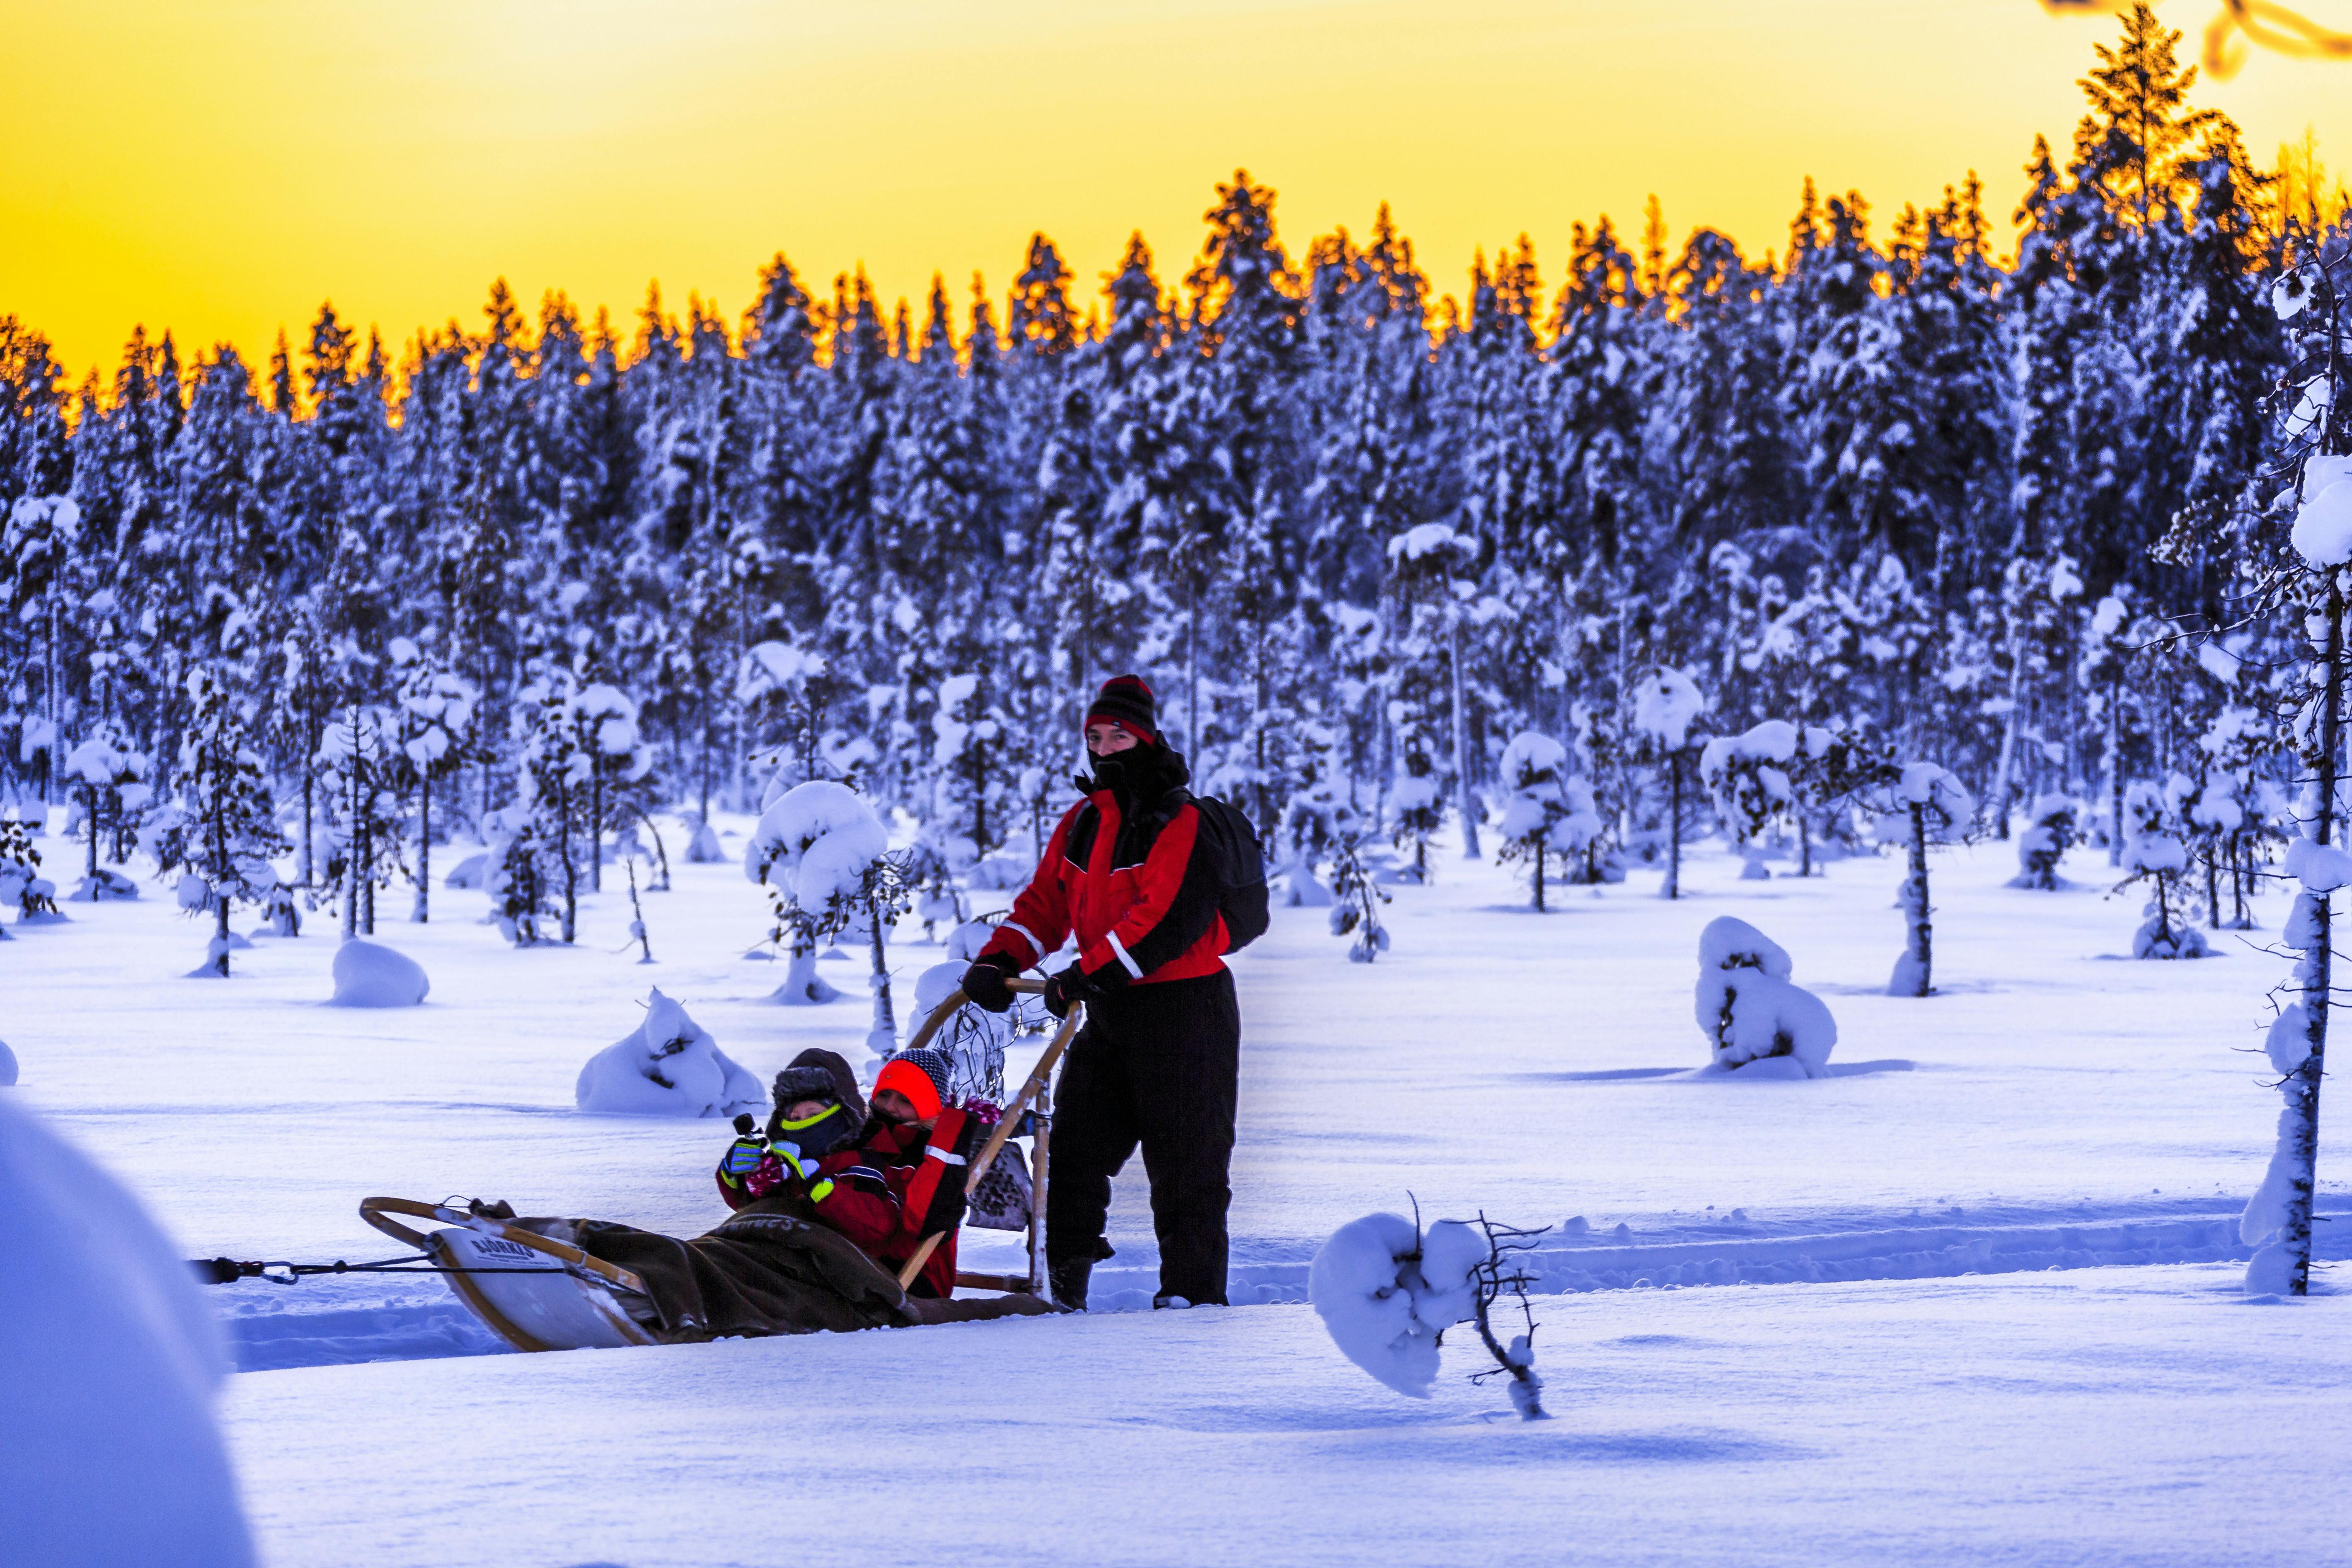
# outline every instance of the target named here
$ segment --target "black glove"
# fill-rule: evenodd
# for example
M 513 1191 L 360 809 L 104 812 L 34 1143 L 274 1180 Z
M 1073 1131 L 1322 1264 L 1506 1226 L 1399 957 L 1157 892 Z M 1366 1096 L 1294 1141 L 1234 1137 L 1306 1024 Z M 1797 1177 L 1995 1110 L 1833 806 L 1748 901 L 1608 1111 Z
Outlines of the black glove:
M 1091 999 L 1096 989 L 1076 963 L 1049 976 L 1045 984 L 1043 998 L 1046 1008 L 1056 1019 L 1066 1018 L 1073 1005 Z
M 973 963 L 966 971 L 961 987 L 968 999 L 992 1014 L 1003 1014 L 1010 1008 L 1014 998 L 1006 983 L 1016 972 L 1011 958 L 999 953 L 987 955 Z

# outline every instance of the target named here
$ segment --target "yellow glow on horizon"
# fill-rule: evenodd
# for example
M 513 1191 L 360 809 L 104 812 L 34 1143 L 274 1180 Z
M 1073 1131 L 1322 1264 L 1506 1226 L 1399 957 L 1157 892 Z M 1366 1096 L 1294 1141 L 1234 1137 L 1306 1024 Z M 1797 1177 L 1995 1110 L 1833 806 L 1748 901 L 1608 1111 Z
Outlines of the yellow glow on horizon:
M 884 300 L 919 300 L 937 270 L 961 305 L 975 268 L 1000 300 L 1034 230 L 1052 236 L 1076 272 L 1085 302 L 1138 227 L 1172 284 L 1196 252 L 1213 184 L 1241 165 L 1278 190 L 1281 231 L 1294 256 L 1335 225 L 1361 236 L 1385 198 L 1439 291 L 1459 293 L 1472 255 L 1528 232 L 1554 287 L 1573 223 L 1611 213 L 1630 244 L 1648 193 L 1660 195 L 1675 243 L 1701 224 L 1730 232 L 1752 256 L 1780 248 L 1802 178 L 1868 197 L 1880 235 L 1898 210 L 1978 170 L 2003 236 L 2034 132 L 2068 143 L 2094 43 L 2113 40 L 2112 17 L 2053 17 L 2032 0 L 1664 0 L 1644 5 L 1503 0 L 1480 7 L 1324 0 L 677 0 L 656 9 L 598 0 L 238 0 L 18 5 L 11 39 L 13 152 L 0 166 L 0 309 L 50 336 L 72 373 L 112 365 L 133 324 L 175 332 L 184 360 L 218 339 L 259 361 L 282 325 L 299 347 L 321 300 L 393 344 L 453 318 L 474 331 L 491 279 L 506 276 L 528 310 L 549 287 L 626 322 L 653 278 L 680 312 L 690 289 L 740 315 L 765 258 L 784 250 L 814 293 L 862 261 Z M 2315 127 L 2322 154 L 2352 162 L 2352 69 L 2256 54 L 2230 83 L 2200 82 L 2196 99 L 2237 119 L 2258 162 Z M 2194 59 L 2208 0 L 2176 0 L 2161 11 Z

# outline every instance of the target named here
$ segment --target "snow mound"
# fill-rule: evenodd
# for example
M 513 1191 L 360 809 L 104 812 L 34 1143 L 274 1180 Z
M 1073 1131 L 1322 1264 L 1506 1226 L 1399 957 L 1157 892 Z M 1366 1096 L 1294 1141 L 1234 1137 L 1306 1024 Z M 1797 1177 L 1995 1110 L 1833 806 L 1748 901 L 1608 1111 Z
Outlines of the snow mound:
M 1445 1329 L 1473 1314 L 1476 1301 L 1472 1269 L 1487 1256 L 1485 1240 L 1472 1226 L 1443 1220 L 1418 1236 L 1412 1222 L 1392 1213 L 1376 1213 L 1343 1225 L 1327 1239 L 1310 1263 L 1309 1299 L 1340 1352 L 1382 1384 L 1412 1397 L 1429 1398 L 1438 1370 L 1438 1337 Z
M 1711 921 L 1699 938 L 1700 973 L 1695 994 L 1696 1020 L 1710 1046 L 1713 1065 L 1727 1071 L 1782 1058 L 1790 1060 L 1752 1077 L 1794 1076 L 1790 1065 L 1808 1078 L 1825 1078 L 1827 1060 L 1838 1038 L 1834 1019 L 1821 999 L 1790 982 L 1793 965 L 1788 952 L 1748 922 L 1728 916 Z
M 15 1086 L 19 1080 L 19 1068 L 16 1058 L 5 1042 L 0 1042 L 0 1087 Z
M 228 1367 L 221 1334 L 177 1250 L 123 1187 L 23 1110 L 0 1100 L 0 1385 L 7 1388 L 7 1420 L 0 1425 L 0 1542 L 14 1564 L 168 1563 L 177 1568 L 241 1568 L 254 1560 L 234 1476 L 213 1415 L 213 1398 Z
M 727 1117 L 764 1109 L 767 1096 L 758 1081 L 719 1050 L 711 1036 L 687 1015 L 681 1005 L 656 988 L 650 994 L 646 1019 L 636 1030 L 589 1058 L 575 1084 L 575 1105 L 583 1112 L 688 1118 Z
M 464 857 L 445 877 L 444 887 L 451 889 L 483 890 L 488 871 L 489 858 L 487 852 L 478 852 Z
M 429 991 L 429 980 L 423 967 L 410 957 L 381 943 L 356 938 L 341 944 L 331 963 L 335 990 L 330 1005 L 360 1007 L 385 1007 L 416 1005 L 424 1002 Z

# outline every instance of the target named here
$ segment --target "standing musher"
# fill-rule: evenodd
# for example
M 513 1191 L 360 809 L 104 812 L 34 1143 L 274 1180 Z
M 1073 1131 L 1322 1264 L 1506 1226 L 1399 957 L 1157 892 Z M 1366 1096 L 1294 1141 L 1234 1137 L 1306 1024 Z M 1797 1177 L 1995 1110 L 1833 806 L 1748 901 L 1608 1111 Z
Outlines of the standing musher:
M 1112 1179 L 1140 1143 L 1161 1260 L 1157 1307 L 1226 1303 L 1230 1158 L 1234 1138 L 1240 1026 L 1220 898 L 1218 858 L 1190 792 L 1186 761 L 1160 738 L 1151 689 L 1131 673 L 1106 681 L 1083 721 L 1092 775 L 1075 781 L 1086 796 L 1058 821 L 1031 881 L 963 978 L 964 994 L 990 1012 L 1003 1012 L 1013 998 L 1004 982 L 1077 939 L 1076 962 L 1048 978 L 1045 1004 L 1059 1018 L 1079 1001 L 1087 1011 L 1061 1072 L 1046 1207 L 1046 1254 L 1052 1295 L 1065 1307 L 1084 1310 L 1092 1266 L 1112 1253 L 1103 1239 Z

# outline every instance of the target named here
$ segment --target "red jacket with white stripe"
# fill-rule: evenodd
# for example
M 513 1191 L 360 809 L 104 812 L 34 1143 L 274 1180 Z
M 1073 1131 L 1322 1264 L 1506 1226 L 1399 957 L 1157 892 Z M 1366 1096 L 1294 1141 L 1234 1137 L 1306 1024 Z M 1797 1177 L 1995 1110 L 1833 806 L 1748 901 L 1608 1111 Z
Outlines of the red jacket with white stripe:
M 1206 975 L 1221 969 L 1228 939 L 1219 910 L 1219 881 L 1213 856 L 1199 841 L 1202 816 L 1188 793 L 1173 787 L 1126 812 L 1110 790 L 1096 790 L 1066 812 L 1055 829 L 1034 875 L 979 957 L 1003 955 L 1021 970 L 1037 964 L 1075 932 L 1079 945 L 1077 963 L 1088 980 L 1102 990 Z

